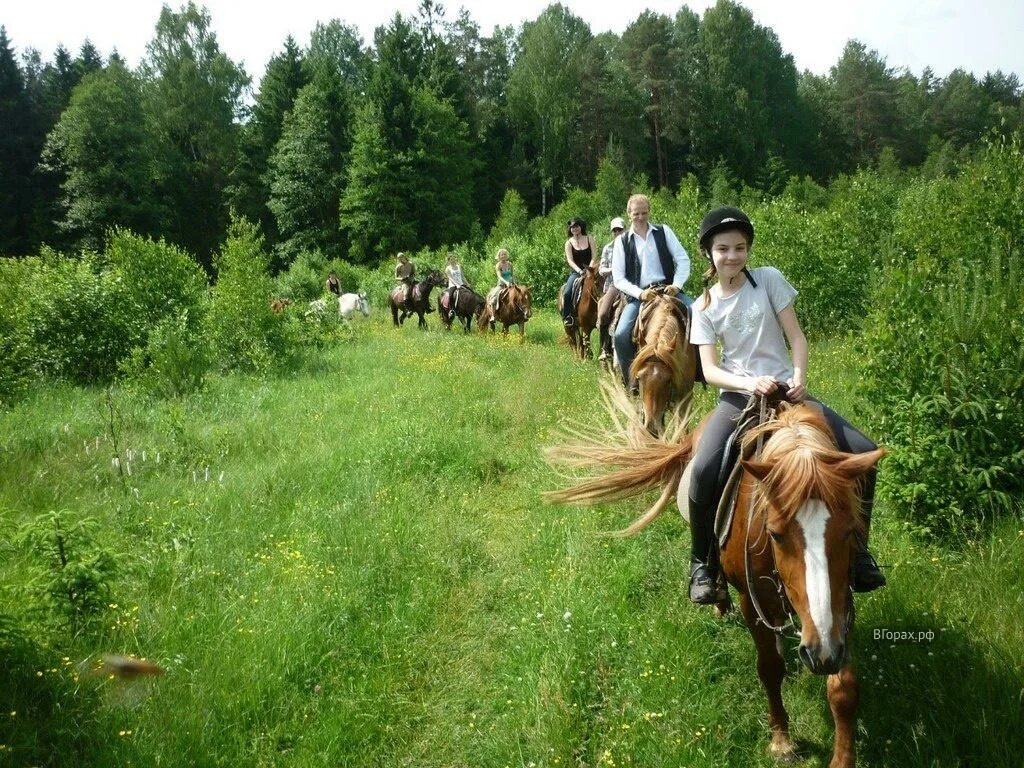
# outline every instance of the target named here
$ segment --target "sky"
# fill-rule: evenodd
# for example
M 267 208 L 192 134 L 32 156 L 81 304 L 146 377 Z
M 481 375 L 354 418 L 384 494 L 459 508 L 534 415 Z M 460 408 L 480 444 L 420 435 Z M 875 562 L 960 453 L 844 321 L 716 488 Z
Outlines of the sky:
M 798 70 L 824 74 L 836 63 L 846 42 L 854 37 L 880 53 L 891 67 L 919 74 L 928 66 L 941 78 L 959 66 L 979 76 L 998 69 L 1024 79 L 1024 3 L 1019 0 L 852 0 L 742 0 L 759 24 L 773 28 L 786 52 L 793 56 Z M 244 67 L 256 87 L 270 57 L 280 51 L 289 33 L 304 46 L 316 22 L 336 18 L 359 29 L 365 43 L 372 43 L 374 28 L 388 23 L 396 12 L 408 17 L 414 15 L 420 0 L 288 0 L 281 2 L 254 3 L 237 0 L 197 0 L 209 11 L 221 50 Z M 4 0 L 0 5 L 0 24 L 6 27 L 9 42 L 19 53 L 30 47 L 38 49 L 46 62 L 60 43 L 76 54 L 86 37 L 106 56 L 115 48 L 132 67 L 143 58 L 164 1 L 177 10 L 186 0 Z M 645 9 L 671 16 L 684 4 L 676 0 L 647 0 L 646 4 L 607 0 L 562 0 L 562 4 L 586 21 L 594 34 L 606 31 L 619 33 Z M 451 20 L 463 6 L 485 35 L 496 25 L 517 25 L 536 18 L 549 3 L 545 0 L 455 0 L 444 5 Z M 714 0 L 690 0 L 686 5 L 700 15 Z

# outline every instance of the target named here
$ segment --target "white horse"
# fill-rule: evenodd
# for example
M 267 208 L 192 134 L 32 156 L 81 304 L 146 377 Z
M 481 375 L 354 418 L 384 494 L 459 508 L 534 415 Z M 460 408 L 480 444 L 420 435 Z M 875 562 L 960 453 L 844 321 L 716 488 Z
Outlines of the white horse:
M 361 312 L 363 316 L 369 316 L 369 306 L 366 293 L 364 292 L 357 293 L 345 293 L 338 298 L 339 317 L 342 322 L 348 322 L 352 315 L 357 311 Z

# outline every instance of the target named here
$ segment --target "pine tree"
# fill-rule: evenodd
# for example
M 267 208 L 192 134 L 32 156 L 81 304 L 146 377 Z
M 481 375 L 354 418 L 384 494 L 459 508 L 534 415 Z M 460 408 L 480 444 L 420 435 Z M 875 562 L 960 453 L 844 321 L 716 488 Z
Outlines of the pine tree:
M 33 200 L 32 172 L 38 150 L 33 135 L 34 117 L 23 74 L 16 61 L 5 27 L 0 26 L 0 127 L 0 183 L 0 255 L 20 255 L 29 253 L 32 246 L 29 229 L 29 216 Z
M 309 81 L 303 67 L 303 56 L 294 40 L 288 35 L 283 50 L 269 61 L 251 112 L 251 118 L 242 128 L 239 138 L 239 146 L 226 193 L 229 204 L 241 216 L 259 224 L 269 247 L 273 247 L 279 239 L 276 221 L 267 205 L 270 193 L 265 177 L 270 157 L 282 133 L 285 116 L 292 108 L 298 92 Z
M 325 255 L 337 257 L 338 229 L 337 215 L 342 183 L 341 156 L 333 150 L 328 99 L 315 82 L 301 89 L 291 112 L 286 116 L 283 133 L 270 159 L 270 166 L 267 178 L 270 191 L 268 206 L 274 214 L 282 240 L 278 250 L 284 255 L 279 260 L 282 265 L 287 265 L 302 251 L 319 251 Z

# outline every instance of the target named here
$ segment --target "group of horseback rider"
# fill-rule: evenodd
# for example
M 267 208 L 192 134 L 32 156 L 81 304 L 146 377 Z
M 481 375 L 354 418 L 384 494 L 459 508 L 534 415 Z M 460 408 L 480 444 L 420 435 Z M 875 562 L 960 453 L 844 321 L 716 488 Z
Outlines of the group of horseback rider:
M 443 305 L 454 309 L 459 304 L 461 291 L 476 292 L 465 276 L 457 256 L 454 252 L 449 252 L 444 273 L 447 278 L 448 283 L 441 300 Z M 498 284 L 488 292 L 486 301 L 492 312 L 496 316 L 506 289 L 514 285 L 513 268 L 509 253 L 505 248 L 500 248 L 495 257 L 495 272 Z M 415 266 L 404 253 L 398 253 L 394 274 L 395 282 L 404 288 L 403 300 L 407 302 L 415 282 Z
M 705 382 L 720 389 L 718 402 L 706 425 L 693 459 L 688 502 L 692 541 L 689 598 L 697 604 L 714 604 L 719 596 L 714 518 L 720 493 L 720 472 L 737 418 L 751 395 L 768 395 L 778 390 L 791 402 L 811 402 L 822 411 L 842 452 L 860 454 L 875 450 L 877 446 L 841 416 L 807 392 L 808 346 L 793 307 L 797 292 L 778 269 L 770 267 L 747 268 L 755 227 L 744 212 L 731 206 L 714 209 L 703 218 L 698 235 L 699 248 L 709 265 L 703 276 L 703 295 L 696 303 L 681 291 L 691 269 L 689 256 L 669 226 L 649 222 L 650 202 L 645 195 L 634 195 L 627 201 L 628 231 L 619 217 L 611 221 L 612 241 L 603 248 L 597 270 L 605 279 L 598 323 L 608 323 L 617 291 L 625 300 L 612 338 L 625 387 L 636 393 L 629 371 L 636 352 L 632 333 L 642 304 L 666 294 L 688 307 L 691 315 L 689 342 L 697 348 Z M 854 591 L 867 592 L 885 586 L 886 579 L 866 547 L 873 506 L 876 472 L 873 468 L 861 481 L 863 531 L 858 537 L 852 580 Z M 568 326 L 574 322 L 573 286 L 591 266 L 597 249 L 582 219 L 571 219 L 564 251 L 570 271 L 564 287 L 563 322 Z

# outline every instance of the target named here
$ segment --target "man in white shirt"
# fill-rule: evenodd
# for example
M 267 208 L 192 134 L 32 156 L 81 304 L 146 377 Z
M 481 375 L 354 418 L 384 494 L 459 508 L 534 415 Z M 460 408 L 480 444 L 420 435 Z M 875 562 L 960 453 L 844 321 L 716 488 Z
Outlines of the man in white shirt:
M 627 303 L 620 316 L 613 340 L 625 386 L 631 388 L 629 370 L 636 352 L 632 338 L 633 330 L 638 317 L 641 302 L 652 300 L 657 294 L 654 288 L 664 286 L 664 293 L 688 305 L 693 301 L 680 291 L 690 273 L 690 259 L 674 232 L 666 225 L 649 224 L 650 202 L 646 195 L 636 194 L 629 198 L 626 209 L 632 224 L 629 230 L 615 240 L 612 258 L 612 271 L 614 287 L 627 296 Z

